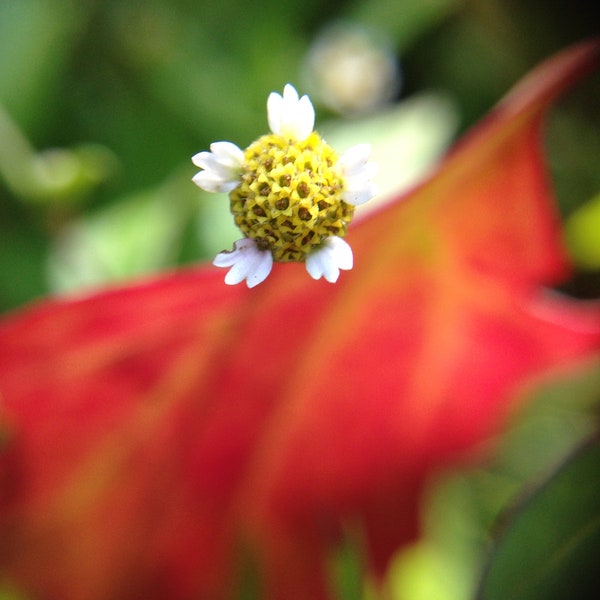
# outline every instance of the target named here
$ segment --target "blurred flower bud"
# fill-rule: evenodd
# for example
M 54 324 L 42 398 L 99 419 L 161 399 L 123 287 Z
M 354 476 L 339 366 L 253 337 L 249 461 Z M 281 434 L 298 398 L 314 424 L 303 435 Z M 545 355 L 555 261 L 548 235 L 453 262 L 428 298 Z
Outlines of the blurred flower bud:
M 306 57 L 305 66 L 306 75 L 312 96 L 333 111 L 345 114 L 362 114 L 374 111 L 387 103 L 396 96 L 400 88 L 401 78 L 399 63 L 390 49 L 385 43 L 360 26 L 343 23 L 338 23 L 324 30 L 314 41 Z

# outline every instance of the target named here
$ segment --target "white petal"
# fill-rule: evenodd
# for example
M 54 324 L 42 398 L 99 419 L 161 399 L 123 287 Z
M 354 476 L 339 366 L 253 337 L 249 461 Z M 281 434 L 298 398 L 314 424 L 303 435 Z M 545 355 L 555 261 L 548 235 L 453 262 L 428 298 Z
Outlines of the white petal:
M 270 94 L 267 103 L 268 120 L 270 129 L 274 134 L 283 136 L 298 141 L 304 140 L 313 131 L 315 116 L 314 108 L 309 98 L 305 95 L 299 98 L 296 89 L 290 84 L 285 85 L 283 96 L 274 92 Z
M 324 248 L 312 252 L 306 259 L 306 269 L 313 279 L 319 280 L 323 276 L 329 283 L 335 283 L 339 276 L 339 269 L 333 261 L 329 252 Z
M 368 183 L 362 187 L 348 188 L 342 192 L 342 199 L 349 204 L 356 206 L 362 205 L 374 197 L 378 193 L 378 189 L 376 185 L 371 183 Z
M 192 179 L 195 184 L 206 191 L 213 192 L 230 192 L 240 184 L 240 174 L 244 158 L 243 152 L 234 144 L 230 142 L 217 142 L 210 145 L 211 152 L 204 151 L 198 153 L 192 157 L 192 161 L 195 165 L 203 170 L 196 174 Z
M 192 179 L 192 180 L 197 186 L 206 191 L 216 193 L 229 193 L 240 184 L 239 176 L 233 179 L 225 179 L 211 171 L 205 171 L 207 170 L 198 172 Z
M 277 135 L 281 135 L 281 117 L 283 109 L 283 99 L 281 95 L 273 91 L 269 96 L 267 102 L 267 111 L 269 127 L 272 133 Z
M 268 250 L 259 252 L 261 255 L 254 264 L 252 271 L 248 274 L 246 282 L 248 287 L 252 288 L 264 281 L 271 272 L 273 264 L 273 258 L 272 253 Z
M 246 279 L 251 269 L 252 263 L 252 259 L 248 257 L 243 257 L 245 258 L 238 257 L 238 260 L 235 262 L 227 273 L 224 280 L 227 285 L 236 285 Z
M 194 155 L 191 159 L 194 165 L 200 168 L 204 168 L 204 165 L 206 160 L 210 155 L 211 157 L 211 153 L 206 151 L 202 151 Z
M 307 257 L 305 263 L 306 270 L 313 279 L 317 280 L 321 278 L 323 274 L 325 267 L 323 263 L 323 250 L 319 249 L 311 252 Z
M 219 142 L 215 142 L 210 145 L 211 152 L 216 156 L 218 156 L 222 164 L 227 164 L 233 167 L 241 166 L 244 160 L 244 153 L 238 146 L 230 142 L 224 141 Z
M 284 101 L 288 104 L 294 104 L 298 102 L 299 96 L 296 90 L 292 84 L 289 83 L 284 86 L 283 97 Z
M 329 244 L 333 255 L 338 267 L 343 270 L 351 270 L 353 267 L 353 255 L 351 247 L 344 239 L 334 236 L 329 238 Z
M 360 144 L 352 147 L 345 152 L 340 158 L 337 164 L 338 168 L 342 169 L 342 174 L 350 176 L 358 169 L 364 166 L 370 158 L 371 150 L 370 144 Z
M 315 116 L 314 108 L 308 96 L 304 95 L 299 101 L 296 108 L 296 114 L 294 120 L 294 128 L 296 139 L 300 141 L 304 140 L 310 135 L 314 128 Z
M 251 288 L 265 280 L 271 271 L 273 262 L 272 253 L 268 250 L 260 250 L 253 239 L 246 238 L 234 242 L 234 250 L 227 252 L 223 252 L 218 254 L 213 261 L 214 265 L 220 267 L 231 267 L 225 277 L 225 283 L 229 285 L 234 285 L 240 283 L 245 279 L 248 287 Z
M 228 166 L 220 161 L 218 157 L 209 152 L 201 152 L 193 157 L 193 161 L 195 165 L 209 172 L 211 172 L 223 179 L 226 179 L 230 177 L 232 171 L 236 172 L 240 172 L 237 169 L 234 171 L 231 166 Z
M 372 180 L 379 173 L 378 164 L 372 162 L 368 162 L 360 168 L 348 174 L 348 177 L 351 178 L 359 177 L 365 179 Z
M 339 276 L 340 269 L 347 270 L 352 269 L 353 263 L 353 256 L 351 248 L 342 238 L 332 236 L 323 243 L 322 247 L 312 252 L 308 255 L 305 263 L 307 271 L 313 279 L 319 279 L 323 276 L 328 281 L 332 283 L 336 282 Z
M 377 189 L 372 180 L 378 172 L 376 163 L 368 162 L 371 150 L 370 145 L 366 144 L 361 144 L 352 147 L 343 154 L 337 162 L 335 167 L 344 181 L 344 189 L 342 193 L 342 199 L 346 202 L 355 206 L 363 204 L 369 200 L 377 194 Z

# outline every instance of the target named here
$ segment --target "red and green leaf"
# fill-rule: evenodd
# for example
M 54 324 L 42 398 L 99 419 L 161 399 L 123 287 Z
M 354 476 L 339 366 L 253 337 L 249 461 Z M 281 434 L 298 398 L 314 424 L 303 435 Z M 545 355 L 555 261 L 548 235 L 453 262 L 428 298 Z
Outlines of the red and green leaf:
M 356 266 L 335 285 L 310 280 L 302 265 L 278 264 L 267 281 L 254 289 L 224 286 L 221 272 L 207 266 L 164 276 L 154 281 L 74 300 L 49 300 L 7 317 L 0 327 L 0 572 L 41 598 L 68 600 L 224 598 L 230 596 L 240 557 L 250 552 L 257 561 L 265 598 L 328 598 L 326 567 L 328 554 L 349 534 L 361 545 L 373 573 L 382 574 L 392 554 L 418 533 L 418 505 L 422 487 L 435 469 L 459 460 L 500 428 L 519 392 L 531 378 L 584 359 L 600 349 L 600 307 L 581 305 L 541 289 L 567 276 L 569 268 L 561 243 L 560 225 L 543 162 L 540 137 L 543 115 L 557 96 L 594 65 L 600 45 L 591 41 L 570 49 L 536 70 L 454 149 L 434 175 L 407 196 L 397 198 L 353 226 L 348 237 L 355 253 Z

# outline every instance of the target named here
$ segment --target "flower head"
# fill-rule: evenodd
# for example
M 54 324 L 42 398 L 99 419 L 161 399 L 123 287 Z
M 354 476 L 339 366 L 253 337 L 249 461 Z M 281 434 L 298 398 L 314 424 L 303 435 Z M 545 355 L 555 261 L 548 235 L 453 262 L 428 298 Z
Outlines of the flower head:
M 337 281 L 340 270 L 352 269 L 353 259 L 351 247 L 343 240 L 356 206 L 367 201 L 377 193 L 372 181 L 377 166 L 369 162 L 370 145 L 363 144 L 352 147 L 340 157 L 313 129 L 315 117 L 314 108 L 308 96 L 299 97 L 294 87 L 287 83 L 282 94 L 271 93 L 267 102 L 268 121 L 271 133 L 261 137 L 243 151 L 230 142 L 211 143 L 210 152 L 200 152 L 191 159 L 201 170 L 192 180 L 205 191 L 229 193 L 231 210 L 236 224 L 245 236 L 236 242 L 233 250 L 219 253 L 212 264 L 231 268 L 225 279 L 226 284 L 237 284 L 244 280 L 252 287 L 263 281 L 270 273 L 273 261 L 286 262 L 305 262 L 308 273 L 316 280 L 323 276 L 329 282 Z

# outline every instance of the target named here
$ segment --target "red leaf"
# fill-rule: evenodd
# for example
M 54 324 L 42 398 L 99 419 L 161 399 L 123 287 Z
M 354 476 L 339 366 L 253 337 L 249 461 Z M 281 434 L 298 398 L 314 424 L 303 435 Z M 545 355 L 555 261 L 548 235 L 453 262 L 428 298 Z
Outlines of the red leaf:
M 0 563 L 4 573 L 41 598 L 68 600 L 221 598 L 229 595 L 239 556 L 250 549 L 264 577 L 266 598 L 327 598 L 326 555 L 350 530 L 376 572 L 383 572 L 392 553 L 417 534 L 417 510 L 421 487 L 434 469 L 457 460 L 499 428 L 521 386 L 533 376 L 586 357 L 600 348 L 600 307 L 584 306 L 541 290 L 541 285 L 555 282 L 569 272 L 540 148 L 540 125 L 543 114 L 555 97 L 593 65 L 600 45 L 592 41 L 570 49 L 539 68 L 458 145 L 428 182 L 350 228 L 356 266 L 335 285 L 310 280 L 301 265 L 277 265 L 268 281 L 252 290 L 224 286 L 221 271 L 202 268 L 166 276 L 152 282 L 70 301 L 50 300 L 8 317 L 0 327 L 0 385 L 2 405 L 0 472 Z

